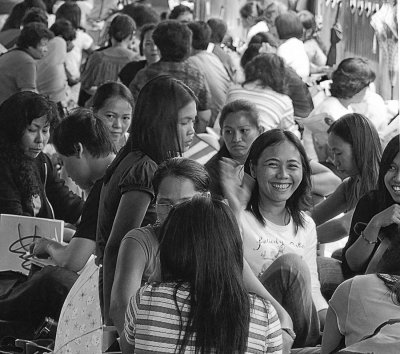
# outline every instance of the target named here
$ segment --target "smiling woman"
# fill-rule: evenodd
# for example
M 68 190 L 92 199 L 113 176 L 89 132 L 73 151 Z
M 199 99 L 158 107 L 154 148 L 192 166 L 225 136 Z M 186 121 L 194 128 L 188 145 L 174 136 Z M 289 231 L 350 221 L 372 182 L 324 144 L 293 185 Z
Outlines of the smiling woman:
M 294 347 L 314 346 L 319 336 L 318 314 L 323 321 L 326 311 L 327 305 L 321 294 L 316 262 L 316 233 L 314 221 L 301 210 L 308 204 L 311 187 L 310 175 L 311 171 L 304 149 L 300 141 L 293 133 L 274 128 L 260 135 L 252 144 L 244 167 L 245 173 L 254 178 L 254 183 L 250 191 L 250 199 L 243 197 L 248 191 L 239 185 L 234 172 L 234 163 L 228 159 L 222 160 L 222 174 L 225 193 L 238 218 L 242 231 L 244 256 L 254 273 L 269 292 L 285 309 L 292 319 L 296 337 Z M 240 201 L 245 199 L 249 200 L 244 211 Z M 285 287 L 288 283 L 292 284 L 289 288 Z M 303 301 L 299 303 L 298 299 L 302 297 Z
M 80 216 L 83 203 L 80 198 L 71 193 L 61 180 L 57 178 L 50 159 L 42 151 L 49 140 L 51 127 L 58 119 L 57 111 L 53 103 L 43 96 L 32 92 L 27 91 L 17 93 L 6 100 L 0 107 L 0 161 L 2 168 L 0 172 L 0 213 L 34 216 L 46 218 L 57 218 L 74 224 Z

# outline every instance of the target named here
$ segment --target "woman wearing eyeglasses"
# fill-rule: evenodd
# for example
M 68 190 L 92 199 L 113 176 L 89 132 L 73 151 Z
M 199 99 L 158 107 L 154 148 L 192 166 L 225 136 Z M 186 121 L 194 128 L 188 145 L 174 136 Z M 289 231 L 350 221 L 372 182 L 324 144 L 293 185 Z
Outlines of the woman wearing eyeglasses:
M 191 198 L 195 195 L 208 193 L 210 178 L 204 167 L 194 160 L 183 158 L 172 158 L 160 164 L 153 178 L 153 184 L 156 195 L 156 203 L 157 221 L 155 225 L 135 229 L 128 232 L 122 241 L 119 253 L 111 296 L 110 316 L 120 335 L 121 339 L 125 339 L 123 332 L 124 328 L 125 314 L 130 299 L 145 282 L 161 281 L 161 266 L 158 252 L 159 244 L 159 232 L 161 224 L 167 217 L 169 212 L 174 206 Z M 285 330 L 284 339 L 284 345 L 290 347 L 292 339 L 288 333 L 292 333 L 292 321 L 284 309 L 271 296 L 252 274 L 249 266 L 245 262 L 243 273 L 243 280 L 248 291 L 256 293 L 271 302 L 277 311 L 282 326 Z

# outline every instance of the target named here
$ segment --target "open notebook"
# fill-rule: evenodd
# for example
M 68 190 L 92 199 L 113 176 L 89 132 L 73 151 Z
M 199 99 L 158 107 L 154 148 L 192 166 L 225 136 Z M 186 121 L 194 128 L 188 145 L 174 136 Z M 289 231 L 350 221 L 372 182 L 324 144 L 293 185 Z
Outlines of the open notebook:
M 31 255 L 29 251 L 32 243 L 39 237 L 43 237 L 55 240 L 59 242 L 63 242 L 64 221 L 60 220 L 47 219 L 16 215 L 4 214 L 0 214 L 0 271 L 7 270 L 19 271 L 28 274 L 29 263 L 37 264 L 41 266 L 48 265 L 55 265 L 50 259 L 41 259 Z

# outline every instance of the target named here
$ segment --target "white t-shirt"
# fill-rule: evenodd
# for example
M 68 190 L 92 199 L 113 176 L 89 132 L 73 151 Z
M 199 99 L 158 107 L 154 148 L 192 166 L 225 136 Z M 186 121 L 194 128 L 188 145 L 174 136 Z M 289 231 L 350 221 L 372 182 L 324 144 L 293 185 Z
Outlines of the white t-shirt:
M 285 60 L 286 64 L 294 69 L 299 76 L 303 79 L 307 78 L 310 74 L 310 62 L 306 51 L 303 42 L 296 38 L 290 38 L 283 43 L 278 47 L 277 54 Z
M 77 29 L 76 33 L 76 37 L 73 41 L 74 46 L 72 50 L 66 54 L 66 66 L 72 77 L 76 79 L 80 77 L 80 70 L 82 59 L 82 54 L 83 50 L 88 50 L 92 46 L 93 42 L 93 38 L 88 34 L 81 29 Z
M 244 256 L 256 276 L 260 277 L 269 267 L 275 260 L 284 254 L 293 253 L 302 257 L 310 270 L 311 277 L 312 295 L 317 311 L 327 308 L 328 306 L 321 293 L 316 260 L 317 254 L 316 248 L 317 242 L 316 226 L 311 217 L 302 212 L 304 219 L 304 228 L 300 227 L 295 233 L 295 227 L 292 217 L 288 225 L 283 226 L 277 225 L 265 219 L 265 226 L 260 223 L 250 211 L 243 211 L 240 216 L 240 225 L 242 232 Z
M 309 158 L 316 161 L 325 161 L 327 157 L 327 142 L 328 136 L 327 131 L 329 126 L 325 121 L 325 117 L 329 116 L 329 118 L 334 122 L 344 115 L 352 112 L 351 107 L 347 108 L 335 97 L 327 97 L 324 101 L 319 104 L 310 114 L 308 118 L 301 120 L 304 125 L 303 140 L 303 144 Z

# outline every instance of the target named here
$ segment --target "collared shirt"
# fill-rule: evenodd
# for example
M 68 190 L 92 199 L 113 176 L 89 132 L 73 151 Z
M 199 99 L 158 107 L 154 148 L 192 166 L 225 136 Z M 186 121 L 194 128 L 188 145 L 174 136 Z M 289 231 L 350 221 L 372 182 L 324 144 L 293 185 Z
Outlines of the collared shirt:
M 211 96 L 209 88 L 204 75 L 194 66 L 186 61 L 180 62 L 174 62 L 160 61 L 150 65 L 144 69 L 140 70 L 129 86 L 130 89 L 136 102 L 140 91 L 145 84 L 153 78 L 161 74 L 169 74 L 175 78 L 182 81 L 192 89 L 198 99 L 198 111 L 204 111 L 210 109 Z

